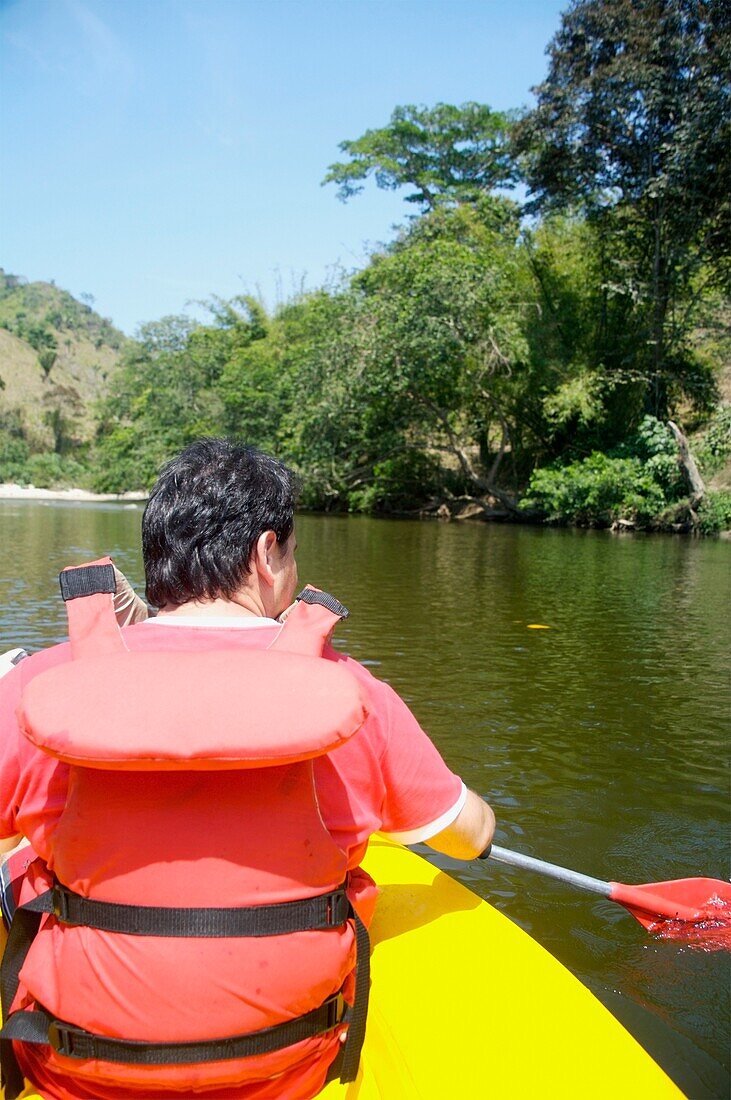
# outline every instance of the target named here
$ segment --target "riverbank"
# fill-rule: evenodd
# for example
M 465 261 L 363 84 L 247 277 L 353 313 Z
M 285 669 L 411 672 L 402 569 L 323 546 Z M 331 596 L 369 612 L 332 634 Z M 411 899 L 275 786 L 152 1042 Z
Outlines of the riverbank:
M 46 500 L 51 501 L 94 502 L 119 502 L 128 503 L 143 502 L 147 500 L 148 494 L 142 491 L 130 491 L 118 494 L 112 493 L 96 493 L 78 488 L 59 489 L 37 488 L 31 485 L 27 486 L 22 486 L 16 483 L 0 483 L 0 499 Z
M 458 507 L 449 507 L 445 502 L 437 509 L 382 513 L 392 518 L 433 519 L 450 522 L 503 522 L 538 526 L 598 528 L 615 532 L 629 532 L 679 534 L 710 534 L 731 540 L 731 530 L 723 526 L 724 519 L 704 530 L 696 528 L 685 516 L 682 522 L 674 522 L 675 516 L 659 517 L 643 524 L 621 519 L 606 523 L 569 521 L 527 513 L 522 518 L 518 512 L 508 512 L 473 501 L 469 506 L 458 502 Z M 9 482 L 0 484 L 0 500 L 15 500 L 95 503 L 118 503 L 129 504 L 146 502 L 149 494 L 141 489 L 119 493 L 96 493 L 80 488 L 40 488 Z

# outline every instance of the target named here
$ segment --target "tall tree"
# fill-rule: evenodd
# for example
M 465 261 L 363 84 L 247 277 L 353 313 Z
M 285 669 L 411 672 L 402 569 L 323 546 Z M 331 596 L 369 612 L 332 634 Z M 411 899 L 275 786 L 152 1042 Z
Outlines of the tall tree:
M 308 307 L 316 329 L 299 356 L 297 389 L 303 395 L 296 411 L 300 426 L 298 456 L 311 478 L 315 459 L 321 495 L 357 508 L 404 506 L 404 494 L 412 507 L 445 490 L 481 497 L 489 494 L 512 504 L 496 480 L 505 453 L 514 446 L 510 413 L 511 395 L 504 392 L 512 371 L 527 349 L 519 328 L 524 306 L 516 287 L 519 259 L 515 245 L 519 229 L 517 207 L 504 198 L 490 197 L 452 209 L 439 209 L 410 222 L 389 247 L 376 254 L 318 318 Z
M 550 65 L 547 80 L 536 89 L 538 104 L 517 129 L 517 148 L 525 157 L 533 211 L 578 206 L 594 221 L 605 241 L 609 262 L 605 286 L 607 293 L 628 295 L 644 318 L 636 364 L 646 369 L 652 412 L 665 414 L 669 387 L 675 381 L 687 387 L 692 381 L 685 340 L 693 321 L 693 308 L 709 282 L 728 282 L 731 265 L 731 8 L 726 0 L 576 0 L 562 18 L 561 28 L 549 47 Z
M 338 148 L 351 159 L 331 164 L 323 183 L 338 183 L 338 196 L 344 201 L 363 190 L 362 181 L 373 175 L 379 188 L 394 190 L 404 186 L 414 188 L 405 200 L 429 210 L 442 203 L 473 202 L 496 187 L 508 185 L 514 180 L 514 167 L 508 141 L 512 120 L 509 114 L 494 111 L 482 104 L 469 102 L 459 106 L 440 103 L 431 108 L 408 105 L 395 108 L 388 125 L 379 129 L 368 130 L 359 139 L 343 141 Z

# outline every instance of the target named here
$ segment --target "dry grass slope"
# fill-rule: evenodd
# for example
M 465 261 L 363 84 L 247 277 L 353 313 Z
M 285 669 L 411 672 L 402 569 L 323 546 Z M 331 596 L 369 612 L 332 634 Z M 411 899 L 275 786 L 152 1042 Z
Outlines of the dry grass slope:
M 48 283 L 25 284 L 0 272 L 0 423 L 19 423 L 32 450 L 42 451 L 54 449 L 54 414 L 65 419 L 73 442 L 82 444 L 91 438 L 93 431 L 93 404 L 103 393 L 127 339 L 87 305 L 76 301 L 70 294 Z M 55 345 L 46 361 L 56 355 L 48 371 L 43 366 L 43 340 Z

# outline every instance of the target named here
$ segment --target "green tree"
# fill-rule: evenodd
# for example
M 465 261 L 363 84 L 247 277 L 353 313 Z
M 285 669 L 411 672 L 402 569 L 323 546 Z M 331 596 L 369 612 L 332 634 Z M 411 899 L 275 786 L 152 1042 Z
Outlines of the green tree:
M 494 478 L 510 441 L 503 386 L 525 347 L 518 324 L 524 304 L 516 300 L 517 208 L 506 200 L 484 197 L 478 205 L 436 210 L 410 224 L 390 247 L 373 256 L 369 265 L 336 295 L 321 300 L 309 317 L 313 329 L 291 374 L 302 397 L 292 411 L 291 447 L 307 464 L 319 503 L 364 508 L 401 506 L 409 494 L 413 509 L 438 493 L 503 495 Z
M 84 411 L 83 402 L 76 388 L 70 384 L 55 384 L 46 389 L 43 400 L 44 410 L 44 420 L 53 433 L 53 451 L 60 455 L 68 455 L 78 451 L 82 444 L 83 435 L 79 429 L 79 423 Z
M 47 349 L 40 352 L 38 357 L 39 363 L 47 379 L 57 359 L 57 352 L 52 349 Z
M 340 288 L 306 294 L 282 307 L 274 320 L 268 342 L 268 375 L 255 394 L 249 389 L 248 420 L 258 417 L 261 431 L 266 423 L 275 431 L 278 449 L 302 474 L 304 503 L 326 509 L 344 507 L 362 479 L 358 469 L 365 462 L 368 477 L 370 406 L 362 388 L 363 348 L 369 337 L 363 325 L 359 299 L 345 282 Z
M 513 415 L 533 439 L 526 455 L 530 462 L 581 457 L 595 450 L 606 450 L 634 431 L 643 415 L 647 380 L 637 371 L 634 360 L 636 345 L 641 342 L 641 328 L 631 298 L 614 290 L 607 278 L 607 256 L 604 238 L 593 221 L 579 217 L 552 214 L 524 234 L 522 243 L 532 286 L 526 289 L 525 335 L 529 345 L 529 376 Z
M 694 310 L 710 283 L 728 280 L 731 249 L 728 230 L 731 207 L 731 8 L 717 0 L 576 0 L 562 18 L 562 26 L 549 48 L 550 66 L 547 80 L 536 89 L 538 104 L 519 125 L 516 138 L 531 189 L 534 212 L 576 206 L 587 214 L 604 241 L 604 286 L 613 296 L 623 295 L 634 308 L 637 346 L 634 365 L 648 379 L 648 404 L 657 415 L 664 416 L 673 385 L 702 397 L 687 340 L 694 321 Z
M 414 188 L 405 200 L 430 210 L 442 203 L 473 202 L 497 187 L 509 185 L 514 179 L 514 164 L 508 141 L 512 119 L 509 114 L 493 111 L 486 105 L 471 102 L 458 106 L 440 103 L 431 108 L 409 105 L 396 107 L 387 126 L 368 131 L 357 139 L 343 141 L 338 148 L 351 159 L 331 164 L 323 183 L 337 183 L 339 199 L 346 200 L 364 189 L 361 181 L 373 175 L 379 188 L 394 190 L 404 186 Z
M 126 347 L 118 370 L 113 375 L 107 396 L 99 406 L 97 442 L 94 459 L 96 487 L 105 492 L 150 486 L 162 462 L 199 436 L 221 433 L 227 416 L 219 383 L 227 364 L 253 342 L 265 336 L 267 319 L 260 305 L 251 298 L 237 298 L 228 303 L 214 298 L 208 305 L 214 324 L 202 325 L 185 316 L 171 316 L 141 327 L 137 342 Z

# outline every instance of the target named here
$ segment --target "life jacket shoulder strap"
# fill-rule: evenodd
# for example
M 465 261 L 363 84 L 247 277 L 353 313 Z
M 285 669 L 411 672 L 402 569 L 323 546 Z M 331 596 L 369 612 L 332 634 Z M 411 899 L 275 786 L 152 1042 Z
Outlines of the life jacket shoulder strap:
M 66 606 L 72 657 L 76 659 L 87 656 L 126 652 L 126 648 L 114 614 L 113 598 L 116 586 L 113 564 L 109 556 L 83 565 L 68 567 L 59 574 L 61 593 Z
M 310 606 L 321 606 L 330 612 L 338 620 L 343 620 L 349 617 L 349 610 L 331 594 L 320 590 L 308 584 L 296 597 L 296 601 Z
M 269 649 L 315 656 L 321 656 L 336 626 L 350 615 L 348 609 L 332 595 L 308 585 L 297 595 L 295 606 L 288 615 L 281 630 Z
M 111 559 L 100 559 L 98 562 L 64 568 L 59 575 L 59 581 L 62 597 L 65 602 L 81 597 L 90 596 L 96 594 L 114 594 L 116 585 Z
M 61 593 L 66 606 L 72 655 L 74 659 L 127 651 L 114 612 L 113 598 L 116 587 L 113 563 L 108 556 L 80 566 L 67 567 L 59 575 Z M 270 649 L 315 656 L 321 656 L 338 622 L 349 617 L 349 610 L 331 594 L 307 585 L 297 596 L 295 605 Z

